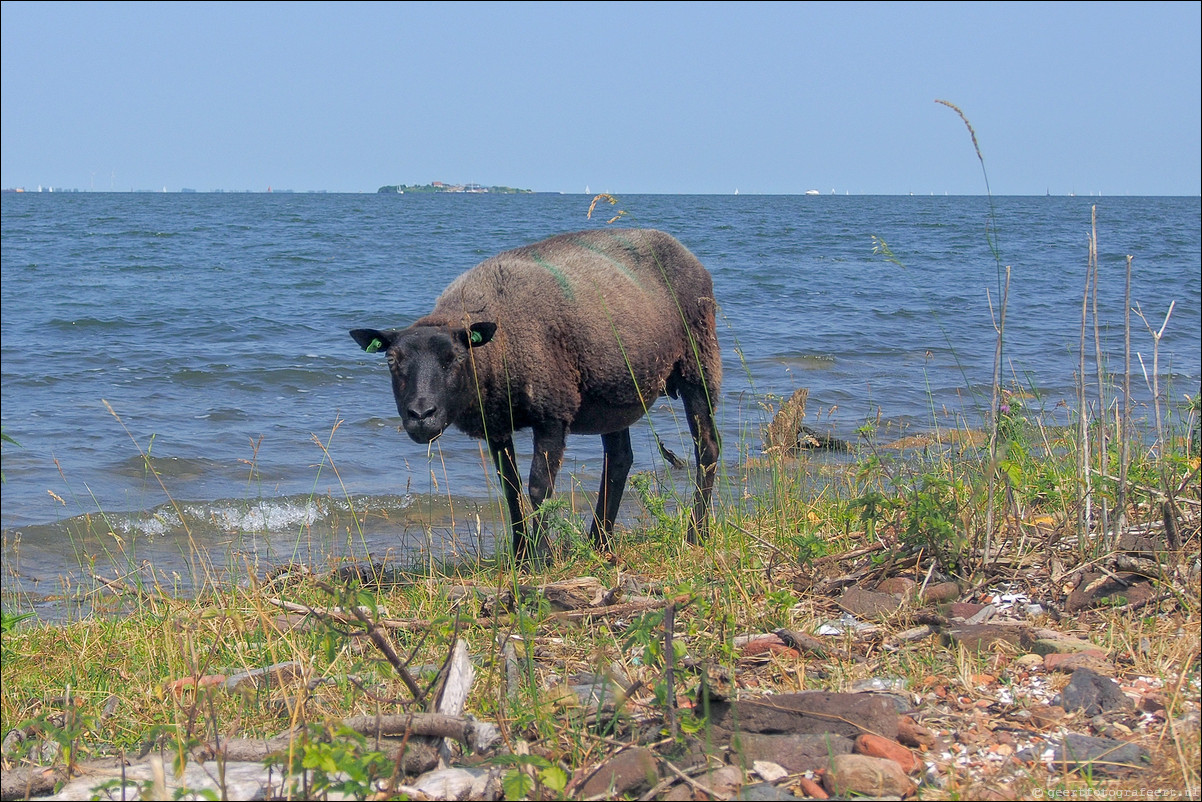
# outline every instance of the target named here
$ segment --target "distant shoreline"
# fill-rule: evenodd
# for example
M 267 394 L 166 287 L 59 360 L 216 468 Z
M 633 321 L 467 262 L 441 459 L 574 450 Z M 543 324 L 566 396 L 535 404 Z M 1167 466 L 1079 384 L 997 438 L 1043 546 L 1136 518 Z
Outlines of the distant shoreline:
M 534 190 L 516 188 L 505 186 L 493 186 L 487 187 L 473 183 L 461 184 L 449 184 L 442 182 L 436 181 L 423 185 L 386 185 L 379 188 L 376 193 L 383 194 L 431 193 L 498 194 L 534 194 Z
M 482 190 L 422 188 L 430 185 L 420 185 L 411 188 L 405 185 L 387 185 L 375 190 L 333 190 L 319 189 L 299 190 L 270 188 L 265 190 L 247 189 L 215 189 L 199 190 L 187 187 L 176 190 L 157 189 L 95 190 L 51 187 L 30 189 L 23 187 L 1 188 L 0 195 L 78 194 L 132 194 L 136 195 L 153 194 L 304 195 L 431 194 L 579 195 L 585 197 L 596 196 L 596 192 L 576 192 L 490 187 Z M 1032 198 L 1039 197 L 1090 200 L 1125 198 L 1199 198 L 1199 195 L 1055 194 L 1032 193 L 1028 194 L 993 194 L 992 198 Z M 972 197 L 991 197 L 983 194 L 909 193 L 837 193 L 808 197 L 837 198 L 909 197 L 915 198 Z M 698 192 L 616 192 L 611 194 L 622 197 L 661 196 L 733 197 L 736 193 Z M 742 192 L 738 197 L 807 197 L 806 192 L 766 193 Z

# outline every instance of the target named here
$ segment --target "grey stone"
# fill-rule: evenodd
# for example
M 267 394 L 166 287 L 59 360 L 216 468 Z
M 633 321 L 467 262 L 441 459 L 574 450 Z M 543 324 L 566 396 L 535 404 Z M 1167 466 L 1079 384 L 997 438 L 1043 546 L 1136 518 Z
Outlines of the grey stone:
M 580 790 L 580 796 L 584 798 L 595 797 L 605 794 L 619 796 L 640 789 L 648 788 L 658 780 L 658 763 L 652 750 L 641 747 L 622 751 L 599 766 L 583 784 Z
M 1035 633 L 1037 637 L 1031 647 L 1031 652 L 1044 656 L 1049 654 L 1060 653 L 1068 654 L 1092 651 L 1105 652 L 1100 647 L 1088 641 L 1065 635 L 1057 635 L 1049 638 L 1043 631 Z
M 461 769 L 450 768 L 431 771 L 419 776 L 408 785 L 413 788 L 433 798 L 449 800 L 458 800 L 468 798 L 476 778 L 470 773 Z
M 870 591 L 855 587 L 849 587 L 843 591 L 837 602 L 841 609 L 856 616 L 867 619 L 882 619 L 894 615 L 901 605 L 900 599 L 893 594 Z
M 836 693 L 811 691 L 792 694 L 771 695 L 752 699 L 713 703 L 710 708 L 710 721 L 712 726 L 734 733 L 836 734 L 851 738 L 868 731 L 894 740 L 897 735 L 898 712 L 892 700 L 874 693 Z
M 1082 709 L 1088 717 L 1112 710 L 1130 708 L 1130 703 L 1116 682 L 1088 668 L 1078 668 L 1073 672 L 1069 682 L 1062 691 L 1059 698 L 1059 704 L 1067 713 Z
M 1051 769 L 1060 770 L 1087 770 L 1095 774 L 1120 776 L 1149 766 L 1150 754 L 1136 744 L 1104 738 L 1099 738 L 1069 732 L 1053 752 Z
M 964 624 L 948 628 L 942 636 L 950 645 L 963 644 L 967 650 L 978 652 L 991 651 L 996 644 L 1001 643 L 1019 646 L 1029 640 L 1029 630 L 1023 626 L 999 624 Z
M 790 802 L 803 798 L 795 796 L 785 789 L 766 783 L 758 783 L 751 785 L 745 786 L 739 790 L 735 799 L 747 802 Z
M 965 620 L 966 625 L 973 625 L 984 624 L 996 614 L 998 608 L 994 605 L 990 604 L 983 607 Z
M 871 692 L 902 693 L 906 691 L 909 683 L 905 678 L 896 677 L 884 678 L 879 676 L 853 682 L 850 687 L 853 692 Z
M 711 790 L 721 799 L 733 797 L 743 785 L 743 773 L 738 767 L 726 765 L 694 777 L 697 781 Z
M 501 778 L 503 771 L 499 766 L 490 770 L 455 768 L 438 769 L 421 775 L 407 786 L 433 799 L 458 800 L 495 800 L 500 798 L 502 794 Z
M 742 765 L 750 767 L 758 760 L 769 760 L 780 765 L 791 773 L 797 773 L 828 768 L 833 757 L 838 754 L 848 754 L 852 752 L 854 742 L 849 738 L 841 735 L 822 733 L 807 734 L 787 733 L 768 734 L 743 732 L 732 736 L 731 746 L 736 758 Z

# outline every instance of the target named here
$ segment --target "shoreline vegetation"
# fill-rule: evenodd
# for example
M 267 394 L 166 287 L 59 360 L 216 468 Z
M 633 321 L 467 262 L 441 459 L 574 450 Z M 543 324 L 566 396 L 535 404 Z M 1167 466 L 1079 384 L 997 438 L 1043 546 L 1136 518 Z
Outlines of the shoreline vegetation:
M 556 527 L 561 556 L 545 573 L 525 574 L 492 560 L 401 570 L 375 563 L 243 569 L 240 581 L 201 581 L 201 591 L 180 598 L 132 564 L 124 576 L 93 576 L 90 592 L 117 600 L 119 613 L 48 626 L 5 615 L 2 667 L 3 797 L 45 794 L 72 776 L 141 798 L 240 794 L 234 779 L 253 766 L 282 798 L 444 798 L 450 776 L 473 798 L 704 798 L 732 798 L 738 785 L 772 785 L 799 798 L 845 792 L 937 799 L 996 799 L 1122 791 L 1129 798 L 1199 797 L 1199 469 L 1196 407 L 1162 416 L 1163 439 L 1132 431 L 1124 508 L 1114 507 L 1122 442 L 1113 438 L 1086 497 L 1077 430 L 1048 425 L 1011 393 L 999 424 L 1004 445 L 992 471 L 982 431 L 934 431 L 923 449 L 902 453 L 881 447 L 867 425 L 839 463 L 816 456 L 801 393 L 771 409 L 762 455 L 722 481 L 760 490 L 718 512 L 710 541 L 699 547 L 684 544 L 685 519 L 646 473 L 632 483 L 645 511 L 642 522 L 619 533 L 612 561 L 591 551 L 585 520 L 562 509 Z M 455 665 L 470 678 L 453 713 L 441 706 Z M 766 701 L 792 709 L 786 722 L 759 723 L 749 706 Z M 887 761 L 894 768 L 864 780 L 850 758 Z M 443 735 L 460 744 L 446 759 L 455 775 L 434 772 Z M 993 532 L 986 530 L 990 481 L 1000 486 Z M 168 766 L 161 778 L 138 773 L 148 755 Z M 193 555 L 201 580 L 214 569 L 199 552 Z M 1088 677 L 1094 697 L 1068 699 Z M 1104 425 L 1091 417 L 1086 428 L 1092 440 Z
M 855 795 L 927 799 L 1198 798 L 1202 790 L 1202 550 L 1198 399 L 1159 385 L 1156 347 L 1170 321 L 1122 321 L 1127 340 L 1123 367 L 1086 369 L 1099 335 L 1095 223 L 1084 265 L 1078 394 L 1067 410 L 1047 410 L 1031 387 L 1002 380 L 1008 272 L 999 264 L 995 382 L 978 421 L 947 421 L 932 410 L 931 433 L 904 450 L 886 448 L 873 420 L 860 427 L 855 442 L 827 442 L 839 459 L 816 457 L 822 434 L 806 426 L 805 392 L 766 402 L 762 442 L 726 446 L 758 457 L 725 467 L 709 541 L 696 547 L 685 542 L 689 504 L 650 473 L 631 478 L 644 515 L 616 536 L 613 555 L 593 552 L 586 518 L 554 500 L 546 511 L 560 552 L 545 572 L 521 573 L 503 558 L 398 569 L 377 563 L 224 567 L 220 582 L 206 553 L 191 554 L 199 591 L 177 598 L 164 579 L 132 562 L 124 575 L 92 576 L 86 593 L 119 600 L 120 613 L 47 626 L 6 610 L 0 663 L 3 799 L 69 792 L 94 798 L 243 798 L 254 793 L 288 799 L 789 799 Z M 1150 407 L 1136 411 L 1131 400 L 1131 337 L 1151 340 Z M 898 260 L 882 240 L 881 258 Z

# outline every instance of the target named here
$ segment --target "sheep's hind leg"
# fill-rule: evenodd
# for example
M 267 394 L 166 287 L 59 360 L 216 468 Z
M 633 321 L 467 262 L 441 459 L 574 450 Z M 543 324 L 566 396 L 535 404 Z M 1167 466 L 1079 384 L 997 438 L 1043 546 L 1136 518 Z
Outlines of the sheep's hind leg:
M 612 547 L 611 535 L 630 469 L 633 463 L 633 455 L 629 427 L 616 432 L 602 435 L 604 452 L 602 476 L 594 519 L 589 533 L 595 548 L 601 552 L 611 551 Z
M 709 510 L 720 450 L 720 439 L 713 418 L 713 406 L 705 387 L 696 383 L 681 381 L 678 386 L 678 392 L 684 404 L 690 431 L 694 441 L 697 470 L 696 487 L 688 533 L 688 542 L 697 544 L 708 536 Z

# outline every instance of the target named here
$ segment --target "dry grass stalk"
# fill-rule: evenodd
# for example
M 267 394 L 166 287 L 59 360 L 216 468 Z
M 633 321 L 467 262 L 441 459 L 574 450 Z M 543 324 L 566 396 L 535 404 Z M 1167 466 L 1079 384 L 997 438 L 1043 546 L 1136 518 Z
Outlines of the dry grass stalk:
M 1000 420 L 1001 378 L 1005 324 L 1010 282 L 1011 269 L 1007 265 L 1005 275 L 1005 283 L 997 319 L 994 325 L 997 334 L 991 396 L 991 406 L 989 416 L 989 478 L 987 490 L 986 523 L 981 562 L 984 566 L 990 563 L 992 539 L 995 531 L 995 515 L 997 484 L 1001 473 L 998 469 L 998 428 Z
M 1130 453 L 1129 427 L 1131 414 L 1131 295 L 1132 255 L 1127 255 L 1126 260 L 1124 303 L 1124 345 L 1123 404 L 1117 409 L 1118 424 L 1116 428 L 1116 435 L 1119 440 L 1119 477 L 1116 502 L 1117 528 L 1121 529 L 1125 526 L 1127 518 L 1128 476 Z

